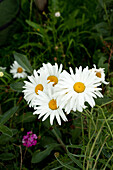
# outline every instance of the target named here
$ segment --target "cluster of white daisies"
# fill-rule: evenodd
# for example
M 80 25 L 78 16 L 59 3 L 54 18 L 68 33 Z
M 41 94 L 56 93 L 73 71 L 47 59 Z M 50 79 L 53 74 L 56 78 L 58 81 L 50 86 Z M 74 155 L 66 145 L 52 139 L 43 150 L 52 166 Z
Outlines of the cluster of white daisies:
M 44 64 L 43 65 L 40 69 L 36 71 L 36 70 L 33 71 L 33 75 L 29 76 L 25 73 L 25 69 L 23 68 L 15 61 L 13 65 L 11 68 L 10 72 L 13 73 L 14 77 L 21 78 L 19 77 L 25 78 L 26 76 L 28 77 L 28 81 L 24 81 L 25 85 L 23 87 L 24 99 L 26 100 L 30 107 L 33 107 L 35 111 L 33 112 L 34 116 L 35 114 L 39 115 L 39 120 L 42 116 L 43 117 L 42 121 L 46 120 L 50 115 L 50 124 L 53 125 L 53 121 L 55 117 L 59 125 L 61 125 L 61 118 L 65 121 L 67 121 L 66 114 L 68 114 L 72 111 L 70 110 L 82 112 L 87 106 L 84 104 L 88 103 L 91 107 L 95 107 L 95 101 L 94 99 L 98 97 L 103 97 L 103 96 L 100 91 L 102 90 L 100 86 L 101 86 L 102 83 L 107 84 L 109 83 L 105 81 L 105 77 L 104 68 L 99 68 L 98 70 L 94 64 L 94 68 L 90 69 L 87 67 L 83 69 L 81 65 L 79 68 L 76 67 L 74 72 L 71 67 L 69 68 L 70 72 L 69 74 L 66 70 L 61 69 L 63 68 L 62 64 L 60 64 L 60 68 L 55 62 L 55 65 L 51 65 L 50 63 Z

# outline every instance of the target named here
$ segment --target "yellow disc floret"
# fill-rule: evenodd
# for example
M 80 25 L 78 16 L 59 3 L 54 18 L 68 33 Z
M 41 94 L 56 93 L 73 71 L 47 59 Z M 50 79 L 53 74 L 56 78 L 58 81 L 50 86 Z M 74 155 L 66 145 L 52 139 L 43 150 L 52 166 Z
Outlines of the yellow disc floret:
M 53 86 L 57 84 L 58 82 L 58 78 L 57 77 L 52 75 L 53 76 L 49 76 L 47 79 L 47 80 L 51 80 L 47 83 L 54 82 Z
M 96 74 L 97 77 L 101 78 L 101 74 L 102 73 L 98 72 Z
M 23 71 L 24 70 L 20 67 L 18 67 L 17 71 L 18 73 L 22 73 Z
M 42 84 L 38 84 L 35 88 L 35 92 L 38 96 L 38 90 L 43 91 L 43 85 Z
M 85 90 L 85 86 L 84 83 L 80 82 L 76 82 L 73 87 L 74 91 L 78 92 L 76 93 L 81 93 Z
M 48 103 L 50 109 L 52 110 L 56 110 L 57 109 L 57 105 L 56 100 L 53 99 L 49 101 L 49 105 Z

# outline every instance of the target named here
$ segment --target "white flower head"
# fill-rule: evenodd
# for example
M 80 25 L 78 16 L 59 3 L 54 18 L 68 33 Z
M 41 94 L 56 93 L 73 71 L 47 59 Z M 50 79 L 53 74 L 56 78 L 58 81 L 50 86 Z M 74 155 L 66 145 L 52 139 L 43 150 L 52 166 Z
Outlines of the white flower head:
M 23 91 L 25 100 L 27 101 L 30 107 L 34 107 L 34 101 L 39 93 L 39 91 L 45 91 L 46 89 L 47 83 L 45 81 L 45 76 L 43 75 L 38 75 L 37 71 L 35 70 L 33 71 L 34 75 L 28 76 L 29 81 L 24 81 L 25 85 L 23 86 L 24 90 Z
M 94 98 L 100 97 L 104 97 L 103 96 L 99 91 L 102 89 L 97 87 L 100 85 L 102 85 L 101 84 L 96 76 L 94 72 L 89 71 L 88 67 L 87 67 L 82 70 L 82 69 L 81 65 L 78 70 L 78 68 L 76 68 L 76 72 L 75 75 L 71 67 L 70 68 L 70 75 L 67 71 L 63 71 L 63 72 L 60 77 L 59 83 L 60 84 L 56 85 L 55 91 L 56 90 L 55 96 L 57 97 L 58 105 L 60 108 L 64 108 L 68 115 L 69 114 L 71 110 L 76 111 L 77 110 L 81 112 L 86 108 L 85 103 L 86 102 L 88 102 L 91 107 L 95 107 L 95 103 Z
M 47 83 L 50 83 L 50 81 L 53 85 L 54 86 L 58 83 L 60 75 L 62 71 L 62 65 L 61 63 L 59 68 L 58 70 L 58 65 L 56 62 L 55 65 L 51 65 L 50 63 L 44 64 L 43 62 L 43 67 L 42 67 L 37 71 L 38 73 L 43 75 L 43 73 L 45 77 L 45 81 L 47 81 Z
M 55 12 L 55 17 L 60 17 L 60 12 L 58 11 L 59 12 Z
M 4 75 L 4 73 L 0 71 L 0 77 L 3 77 Z
M 38 117 L 39 119 L 43 116 L 44 116 L 42 120 L 42 121 L 46 120 L 50 115 L 50 124 L 53 125 L 53 121 L 56 116 L 56 119 L 59 125 L 61 125 L 61 118 L 65 121 L 67 121 L 67 119 L 63 111 L 60 107 L 57 106 L 57 101 L 55 97 L 54 96 L 54 92 L 55 88 L 50 84 L 48 84 L 48 90 L 46 92 L 42 91 L 39 91 L 39 95 L 37 97 L 34 102 L 36 106 L 34 109 L 37 110 L 32 114 L 37 114 L 40 116 Z
M 14 61 L 13 65 L 11 66 L 10 73 L 14 74 L 13 75 L 13 78 L 25 78 L 27 75 L 27 73 L 26 73 L 24 68 L 17 63 L 17 61 Z
M 105 75 L 104 68 L 101 68 L 97 69 L 95 64 L 94 63 L 94 68 L 91 69 L 91 71 L 95 72 L 96 76 L 100 79 L 100 82 L 105 84 L 109 84 L 109 82 L 106 82 L 105 79 Z
M 6 69 L 6 67 L 0 67 L 0 71 L 5 71 Z

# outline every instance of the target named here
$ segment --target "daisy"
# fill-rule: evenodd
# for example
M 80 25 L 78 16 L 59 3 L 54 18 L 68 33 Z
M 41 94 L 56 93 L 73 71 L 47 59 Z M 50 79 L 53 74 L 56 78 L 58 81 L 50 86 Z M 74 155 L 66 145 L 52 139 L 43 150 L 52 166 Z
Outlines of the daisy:
M 82 69 L 81 65 L 78 70 L 78 68 L 76 68 L 76 72 L 75 75 L 71 67 L 70 68 L 70 75 L 67 71 L 63 71 L 63 72 L 60 77 L 59 83 L 60 84 L 56 85 L 55 91 L 56 90 L 55 96 L 57 97 L 58 106 L 61 108 L 64 108 L 68 115 L 69 114 L 71 110 L 76 111 L 77 110 L 81 112 L 86 108 L 85 103 L 86 102 L 88 102 L 91 107 L 95 107 L 95 103 L 94 98 L 100 97 L 104 97 L 103 96 L 99 91 L 102 89 L 97 87 L 100 85 L 102 85 L 101 84 L 98 78 L 96 77 L 94 72 L 89 71 L 88 67 L 87 67 L 82 70 Z
M 25 69 L 16 62 L 18 61 L 14 61 L 13 65 L 11 66 L 10 73 L 14 74 L 13 75 L 13 78 L 24 78 L 28 75 L 25 73 Z
M 62 65 L 61 63 L 59 68 L 58 70 L 58 65 L 56 62 L 55 65 L 51 65 L 50 63 L 44 64 L 43 62 L 43 67 L 41 67 L 38 71 L 38 73 L 42 74 L 41 73 L 45 75 L 45 79 L 47 82 L 48 83 L 52 82 L 53 84 L 54 87 L 58 82 L 60 75 L 62 71 Z
M 60 12 L 59 11 L 55 13 L 55 17 L 60 17 Z
M 65 121 L 67 121 L 67 119 L 63 111 L 60 107 L 59 108 L 57 104 L 57 100 L 54 96 L 53 98 L 54 94 L 54 90 L 55 88 L 50 84 L 48 84 L 48 90 L 45 92 L 39 91 L 39 94 L 34 102 L 36 106 L 34 109 L 37 110 L 33 113 L 34 115 L 37 114 L 40 116 L 38 117 L 39 119 L 43 116 L 44 116 L 42 120 L 42 121 L 46 120 L 50 115 L 50 124 L 53 125 L 53 121 L 55 117 L 56 117 L 58 124 L 61 125 L 61 121 L 60 117 L 61 118 Z
M 105 79 L 105 75 L 104 68 L 101 68 L 97 69 L 95 64 L 94 63 L 94 68 L 91 69 L 91 71 L 95 72 L 97 77 L 99 78 L 101 83 L 108 84 L 110 83 L 108 82 L 106 82 Z
M 24 95 L 24 99 L 28 102 L 29 106 L 32 107 L 34 106 L 34 102 L 33 102 L 35 98 L 36 98 L 39 93 L 39 91 L 47 90 L 46 89 L 45 76 L 43 75 L 38 75 L 38 74 L 36 70 L 33 71 L 34 75 L 28 76 L 29 81 L 24 81 L 25 85 L 23 86 L 24 90 L 23 91 Z

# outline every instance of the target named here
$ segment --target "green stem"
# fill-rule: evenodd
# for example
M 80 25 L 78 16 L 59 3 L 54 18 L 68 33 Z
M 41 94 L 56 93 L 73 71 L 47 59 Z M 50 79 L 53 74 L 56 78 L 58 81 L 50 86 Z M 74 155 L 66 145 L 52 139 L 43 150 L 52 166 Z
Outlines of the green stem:
M 113 134 L 107 120 L 102 108 L 101 107 L 97 105 L 97 106 L 101 111 L 105 120 L 106 123 L 110 132 L 112 138 L 113 140 Z
M 102 169 L 105 170 L 109 162 L 112 158 L 113 156 L 113 152 L 111 156 L 112 157 L 110 157 L 105 165 L 106 166 Z
M 84 136 L 84 132 L 83 119 L 81 114 L 81 121 L 82 131 L 82 135 L 83 143 L 83 147 L 85 145 Z
M 95 170 L 95 168 L 97 164 L 97 162 L 101 152 L 106 141 L 109 136 L 109 134 L 105 139 L 102 145 L 96 158 L 95 163 L 92 170 Z
M 102 107 L 111 103 L 113 103 L 113 100 L 110 101 L 100 106 Z
M 58 141 L 61 145 L 65 151 L 66 152 L 67 152 L 65 144 L 63 142 L 59 136 L 56 132 L 54 128 L 52 131 L 56 137 Z
M 90 139 L 90 133 L 89 136 L 89 141 L 86 147 L 85 156 L 83 162 L 83 170 L 85 170 L 85 166 L 86 156 L 89 149 L 89 145 L 95 135 L 97 128 L 97 127 L 94 122 L 93 120 L 93 123 L 95 126 L 95 130 L 92 136 L 91 137 Z M 93 119 L 92 118 L 90 115 L 92 115 L 93 109 L 94 108 L 92 108 L 89 116 L 88 111 L 86 112 L 88 116 L 90 119 L 90 124 Z M 89 128 L 89 134 L 91 130 L 91 125 Z
M 101 126 L 100 130 L 99 130 L 95 139 L 91 148 L 89 156 L 89 160 L 91 158 L 93 150 L 95 146 L 97 140 L 102 130 L 103 126 L 105 122 L 106 121 L 104 121 Z M 87 164 L 86 170 L 90 169 L 89 168 L 89 163 L 90 163 L 88 159 Z
M 96 126 L 95 123 L 93 119 L 92 113 L 91 111 L 89 115 L 87 110 L 85 110 L 85 111 L 92 121 L 93 124 L 96 130 Z
M 83 146 L 85 146 L 84 135 L 84 131 L 83 118 L 81 114 L 81 122 L 82 130 L 82 134 Z M 82 149 L 81 154 L 82 155 L 84 151 Z

